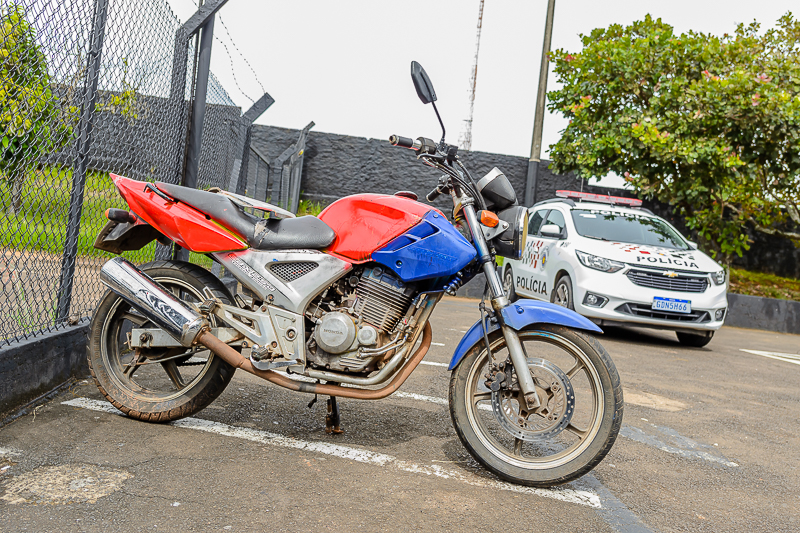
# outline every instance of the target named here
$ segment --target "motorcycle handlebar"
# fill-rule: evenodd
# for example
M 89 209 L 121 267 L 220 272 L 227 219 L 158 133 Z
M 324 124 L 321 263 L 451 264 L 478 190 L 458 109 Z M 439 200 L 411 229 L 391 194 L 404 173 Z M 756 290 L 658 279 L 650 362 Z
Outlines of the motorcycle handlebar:
M 441 190 L 439 186 L 437 186 L 437 187 L 427 194 L 426 198 L 428 202 L 432 202 L 441 195 L 443 191 Z
M 415 150 L 419 150 L 421 147 L 421 141 L 413 139 L 395 135 L 391 135 L 389 139 L 390 144 L 401 147 Z

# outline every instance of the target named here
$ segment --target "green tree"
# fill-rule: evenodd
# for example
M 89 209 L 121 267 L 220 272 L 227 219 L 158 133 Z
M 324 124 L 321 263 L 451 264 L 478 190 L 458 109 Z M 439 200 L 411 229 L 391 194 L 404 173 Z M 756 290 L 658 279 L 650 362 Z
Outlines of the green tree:
M 694 32 L 676 35 L 670 25 L 650 17 L 626 27 L 614 25 L 582 37 L 583 49 L 578 53 L 558 50 L 552 53 L 556 75 L 563 88 L 549 93 L 549 109 L 563 113 L 570 121 L 560 140 L 549 148 L 556 172 L 574 171 L 583 178 L 600 177 L 612 172 L 622 175 L 638 194 L 672 204 L 690 228 L 696 230 L 716 254 L 740 254 L 750 247 L 743 228 L 749 221 L 757 231 L 786 236 L 800 244 L 800 234 L 778 230 L 789 218 L 800 226 L 800 23 L 789 13 L 780 19 L 776 27 L 762 33 L 757 23 L 739 25 L 734 34 L 720 37 Z
M 0 14 L 0 133 L 2 137 L 0 151 L 0 170 L 3 179 L 12 184 L 11 214 L 16 213 L 20 206 L 25 177 L 32 166 L 36 165 L 42 153 L 59 148 L 70 140 L 71 128 L 61 120 L 58 100 L 52 93 L 46 59 L 36 41 L 35 30 L 26 19 L 24 10 L 20 6 L 12 5 Z

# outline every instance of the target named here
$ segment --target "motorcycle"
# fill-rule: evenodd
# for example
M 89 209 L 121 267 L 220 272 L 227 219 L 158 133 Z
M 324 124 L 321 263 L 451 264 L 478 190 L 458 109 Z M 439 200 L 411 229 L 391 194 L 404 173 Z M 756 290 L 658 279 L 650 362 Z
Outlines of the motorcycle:
M 464 335 L 450 360 L 449 410 L 459 439 L 477 461 L 500 477 L 516 483 L 544 487 L 572 481 L 593 469 L 611 449 L 621 426 L 623 410 L 622 388 L 614 363 L 593 334 L 602 332 L 595 324 L 567 308 L 535 300 L 508 301 L 497 272 L 495 256 L 521 258 L 527 235 L 527 209 L 519 205 L 509 180 L 497 167 L 476 182 L 460 159 L 457 146 L 447 145 L 431 79 L 417 62 L 412 62 L 411 76 L 420 101 L 432 104 L 442 129 L 441 142 L 392 136 L 390 144 L 414 150 L 419 161 L 444 173 L 427 199 L 449 194 L 454 204 L 452 224 L 442 211 L 417 201 L 413 193 L 351 195 L 333 202 L 318 216 L 298 217 L 276 206 L 218 189 L 202 191 L 164 183 L 146 183 L 115 175 L 111 177 L 130 210 L 108 209 L 108 221 L 94 246 L 117 254 L 140 249 L 154 240 L 208 256 L 241 283 L 242 291 L 231 291 L 218 277 L 198 265 L 177 261 L 156 261 L 138 268 L 118 255 L 103 266 L 99 276 L 107 288 L 91 320 L 88 355 L 91 372 L 102 394 L 116 407 L 133 418 L 164 423 L 197 413 L 219 397 L 238 368 L 292 391 L 328 396 L 326 428 L 331 434 L 341 432 L 336 397 L 377 401 L 397 391 L 426 355 L 432 339 L 430 316 L 439 301 L 475 276 L 484 275 L 491 305 L 479 304 L 481 318 Z

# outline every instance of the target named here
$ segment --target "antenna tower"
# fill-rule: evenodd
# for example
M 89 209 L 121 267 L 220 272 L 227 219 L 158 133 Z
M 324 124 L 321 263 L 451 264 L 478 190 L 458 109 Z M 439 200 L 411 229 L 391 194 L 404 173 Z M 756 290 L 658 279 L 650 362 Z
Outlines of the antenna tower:
M 472 138 L 472 127 L 477 78 L 478 62 L 484 5 L 484 0 L 480 0 L 478 21 L 477 26 L 476 47 L 470 80 L 469 114 L 465 122 L 464 130 L 461 135 L 459 142 L 461 148 L 468 151 L 471 150 Z

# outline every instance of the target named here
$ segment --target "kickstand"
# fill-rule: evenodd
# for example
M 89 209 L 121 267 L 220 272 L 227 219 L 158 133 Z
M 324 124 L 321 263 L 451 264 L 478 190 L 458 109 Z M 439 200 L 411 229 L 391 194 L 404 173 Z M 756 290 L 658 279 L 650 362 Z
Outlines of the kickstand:
M 340 416 L 336 398 L 335 396 L 331 396 L 327 401 L 326 429 L 326 433 L 331 434 L 340 434 L 344 432 L 340 427 Z

